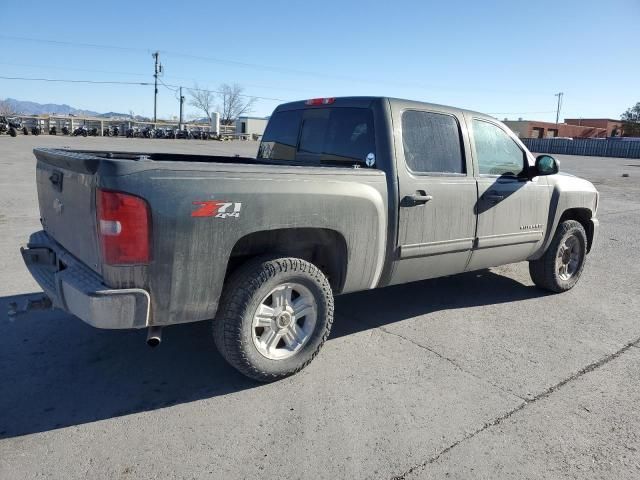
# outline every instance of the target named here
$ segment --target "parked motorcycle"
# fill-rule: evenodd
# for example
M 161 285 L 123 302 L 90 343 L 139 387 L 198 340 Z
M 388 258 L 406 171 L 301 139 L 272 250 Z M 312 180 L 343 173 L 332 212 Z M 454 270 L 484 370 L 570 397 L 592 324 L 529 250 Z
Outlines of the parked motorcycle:
M 176 137 L 176 131 L 173 129 L 167 129 L 166 132 L 166 138 L 171 139 L 175 139 Z
M 35 126 L 31 128 L 31 134 L 37 136 L 41 134 L 41 129 L 39 126 Z
M 181 130 L 178 130 L 176 133 L 176 138 L 179 139 L 188 139 L 189 137 L 189 132 L 185 129 Z
M 109 127 L 107 127 L 103 129 L 103 136 L 107 137 L 111 136 L 111 131 Z
M 57 130 L 56 126 L 52 126 L 49 130 L 49 135 L 57 135 Z
M 127 129 L 126 133 L 126 137 L 129 138 L 136 138 L 141 136 L 141 133 L 139 128 L 138 127 L 135 127 Z
M 63 126 L 61 130 L 61 133 L 64 135 L 68 135 L 70 134 L 70 130 L 67 126 Z
M 8 133 L 10 136 L 15 137 L 17 136 L 17 131 L 19 127 L 19 123 L 14 120 L 7 118 L 3 116 L 0 116 L 0 133 Z
M 89 133 L 88 129 L 85 125 L 81 125 L 74 130 L 73 135 L 74 136 L 80 136 L 87 137 Z
M 119 135 L 119 130 L 118 126 L 113 126 L 111 129 L 111 135 L 115 137 L 118 137 Z

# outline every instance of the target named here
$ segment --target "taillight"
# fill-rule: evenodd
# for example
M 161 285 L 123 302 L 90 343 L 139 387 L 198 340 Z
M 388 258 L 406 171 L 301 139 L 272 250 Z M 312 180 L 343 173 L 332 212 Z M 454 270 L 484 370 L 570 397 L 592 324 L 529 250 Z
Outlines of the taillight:
M 318 98 L 310 99 L 305 102 L 306 105 L 311 105 L 315 106 L 320 105 L 325 105 L 332 104 L 335 102 L 335 98 L 331 97 L 332 98 Z
M 109 191 L 99 189 L 96 194 L 97 210 L 98 232 L 100 239 L 104 263 L 111 265 L 134 264 L 141 264 L 148 263 L 150 259 L 150 218 L 149 209 L 146 201 L 138 197 L 125 193 Z

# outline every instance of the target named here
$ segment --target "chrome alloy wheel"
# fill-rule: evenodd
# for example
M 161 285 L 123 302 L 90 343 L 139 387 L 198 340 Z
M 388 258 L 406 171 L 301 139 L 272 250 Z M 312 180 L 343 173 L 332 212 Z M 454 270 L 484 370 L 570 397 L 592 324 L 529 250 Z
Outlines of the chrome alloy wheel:
M 581 245 L 579 240 L 575 235 L 571 235 L 563 242 L 558 250 L 558 254 L 556 258 L 556 270 L 560 279 L 566 281 L 572 278 L 576 273 L 579 270 L 583 254 Z
M 314 297 L 309 289 L 299 283 L 285 283 L 278 286 L 266 295 L 260 303 L 254 315 L 252 325 L 252 337 L 254 345 L 260 354 L 271 360 L 281 360 L 295 355 L 310 339 L 314 330 L 317 319 L 317 306 Z

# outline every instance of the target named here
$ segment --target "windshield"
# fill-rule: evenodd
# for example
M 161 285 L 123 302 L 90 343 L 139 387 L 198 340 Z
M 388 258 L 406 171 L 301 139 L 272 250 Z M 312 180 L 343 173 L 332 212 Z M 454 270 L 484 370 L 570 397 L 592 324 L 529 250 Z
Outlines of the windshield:
M 368 153 L 375 153 L 375 142 L 372 110 L 364 108 L 345 108 L 329 107 L 277 112 L 270 119 L 258 152 L 258 158 L 264 159 L 314 164 L 321 163 L 364 163 Z

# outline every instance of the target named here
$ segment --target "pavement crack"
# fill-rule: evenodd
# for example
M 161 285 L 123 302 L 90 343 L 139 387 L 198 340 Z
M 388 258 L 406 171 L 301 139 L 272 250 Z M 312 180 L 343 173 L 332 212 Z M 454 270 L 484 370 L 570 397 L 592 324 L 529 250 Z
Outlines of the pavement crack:
M 476 374 L 475 373 L 464 368 L 454 360 L 440 353 L 427 345 L 422 344 L 400 334 L 390 331 L 383 327 L 379 327 L 377 328 L 387 334 L 395 336 L 409 342 L 418 347 L 428 351 L 431 353 L 448 362 L 456 368 L 464 373 L 469 375 L 507 394 L 515 397 L 524 402 L 528 400 L 519 395 Z
M 522 401 L 523 403 L 488 422 L 484 423 L 481 427 L 474 431 L 465 435 L 461 438 L 436 453 L 424 461 L 411 467 L 403 473 L 397 476 L 392 477 L 392 480 L 404 480 L 408 475 L 433 463 L 456 447 L 486 430 L 501 423 L 528 406 L 548 397 L 553 393 L 569 383 L 599 368 L 617 358 L 628 350 L 633 347 L 640 348 L 640 337 L 628 343 L 618 350 L 598 360 L 587 365 L 573 374 L 539 393 L 530 399 Z

